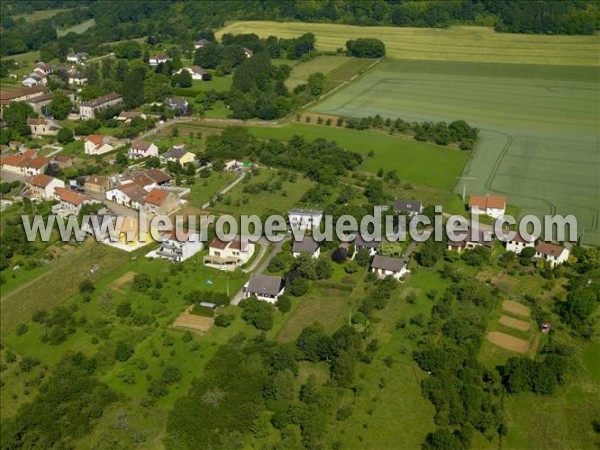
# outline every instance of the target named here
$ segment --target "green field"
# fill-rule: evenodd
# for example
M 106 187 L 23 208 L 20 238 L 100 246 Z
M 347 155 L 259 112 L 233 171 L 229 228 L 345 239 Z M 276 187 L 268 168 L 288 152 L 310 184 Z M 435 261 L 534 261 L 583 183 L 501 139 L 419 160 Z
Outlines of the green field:
M 57 30 L 58 37 L 63 37 L 70 33 L 81 34 L 85 32 L 94 26 L 95 26 L 95 20 L 93 18 L 68 28 L 64 28 Z
M 354 130 L 332 126 L 318 126 L 294 122 L 282 127 L 249 127 L 250 131 L 258 138 L 287 140 L 296 135 L 301 135 L 310 140 L 320 138 L 335 141 L 346 149 L 366 155 L 372 150 L 375 156 L 366 158 L 360 168 L 375 173 L 382 167 L 385 171 L 396 170 L 400 179 L 412 183 L 425 185 L 449 190 L 453 188 L 468 158 L 468 153 L 445 147 L 413 141 L 380 133 Z
M 312 108 L 314 112 L 352 116 L 379 115 L 386 117 L 401 117 L 407 120 L 446 120 L 464 119 L 481 129 L 481 140 L 464 173 L 467 193 L 478 194 L 494 193 L 507 195 L 509 202 L 519 207 L 522 214 L 574 214 L 578 217 L 580 234 L 585 227 L 586 242 L 600 243 L 598 220 L 600 197 L 600 154 L 598 147 L 598 125 L 600 118 L 599 68 L 593 67 L 555 66 L 386 60 L 360 79 Z M 460 192 L 463 187 L 461 182 L 456 188 Z
M 286 85 L 290 90 L 301 84 L 306 83 L 309 75 L 318 72 L 328 75 L 332 71 L 349 61 L 349 58 L 342 56 L 330 56 L 322 55 L 304 63 L 298 64 L 294 66 L 290 75 L 286 81 Z
M 232 23 L 215 33 L 218 38 L 227 33 L 254 33 L 263 38 L 274 35 L 280 38 L 293 38 L 308 32 L 314 33 L 317 39 L 316 48 L 322 51 L 334 51 L 345 46 L 346 40 L 364 37 L 381 39 L 386 45 L 386 52 L 389 57 L 407 59 L 457 61 L 476 61 L 518 63 L 588 65 L 600 65 L 598 50 L 600 39 L 597 35 L 591 36 L 559 36 L 495 33 L 492 28 L 460 26 L 442 29 L 400 27 L 365 27 L 335 24 L 291 22 L 245 21 Z

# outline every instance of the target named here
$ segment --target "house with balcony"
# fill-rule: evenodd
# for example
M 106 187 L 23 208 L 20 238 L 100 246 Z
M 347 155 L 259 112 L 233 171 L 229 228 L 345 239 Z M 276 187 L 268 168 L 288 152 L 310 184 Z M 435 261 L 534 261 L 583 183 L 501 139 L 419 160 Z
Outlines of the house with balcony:
M 216 236 L 209 245 L 209 253 L 204 260 L 205 265 L 222 270 L 233 270 L 249 261 L 255 250 L 255 244 L 251 242 L 243 242 L 238 236 L 230 241 L 222 241 Z
M 190 258 L 202 250 L 203 244 L 198 234 L 192 232 L 181 230 L 172 230 L 166 232 L 162 238 L 161 245 L 159 249 L 149 253 L 145 256 L 152 258 L 160 258 L 169 260 L 173 262 L 182 262 Z

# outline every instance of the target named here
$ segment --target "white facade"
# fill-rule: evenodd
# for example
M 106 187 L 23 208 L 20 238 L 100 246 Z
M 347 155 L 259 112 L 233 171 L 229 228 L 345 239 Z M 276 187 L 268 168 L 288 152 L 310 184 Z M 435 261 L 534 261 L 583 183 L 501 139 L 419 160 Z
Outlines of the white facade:
M 288 215 L 290 226 L 293 229 L 306 231 L 314 228 L 318 228 L 321 222 L 323 213 L 322 211 L 314 210 L 310 210 L 294 209 L 289 211 Z
M 169 232 L 168 238 L 161 243 L 161 247 L 157 250 L 149 253 L 145 256 L 153 258 L 160 258 L 167 259 L 173 262 L 183 262 L 196 254 L 202 250 L 203 244 L 198 234 L 194 233 L 190 233 L 180 232 L 182 240 L 178 239 L 174 231 Z
M 135 159 L 147 157 L 154 157 L 158 156 L 159 151 L 157 146 L 153 143 L 146 147 L 147 146 L 137 144 L 134 142 L 128 152 L 127 156 L 131 159 Z
M 106 142 L 101 143 L 97 144 L 91 141 L 86 140 L 84 146 L 85 150 L 85 154 L 92 155 L 101 155 L 109 152 L 115 149 L 111 145 Z
M 570 253 L 568 249 L 556 246 L 549 244 L 541 243 L 536 248 L 535 258 L 543 259 L 550 264 L 551 267 L 555 267 L 557 265 L 565 263 L 568 260 Z
M 514 240 L 506 241 L 505 246 L 507 251 L 510 251 L 519 254 L 527 247 L 534 247 L 535 245 L 535 241 L 524 241 L 517 239 L 512 239 Z
M 392 276 L 394 279 L 399 280 L 406 274 L 410 272 L 409 271 L 405 266 L 398 271 L 389 270 L 372 268 L 371 272 L 375 273 L 379 278 L 384 278 L 388 276 Z

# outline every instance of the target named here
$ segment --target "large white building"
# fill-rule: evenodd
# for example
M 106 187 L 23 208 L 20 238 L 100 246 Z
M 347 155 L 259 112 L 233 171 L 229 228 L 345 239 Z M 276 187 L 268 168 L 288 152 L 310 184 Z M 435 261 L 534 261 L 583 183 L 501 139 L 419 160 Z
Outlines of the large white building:
M 114 92 L 102 96 L 87 102 L 83 102 L 80 106 L 80 118 L 83 120 L 94 119 L 97 111 L 101 109 L 106 108 L 120 104 L 123 102 L 122 96 Z
M 314 228 L 318 228 L 321 222 L 323 214 L 323 211 L 319 210 L 294 208 L 288 212 L 288 217 L 291 229 L 304 230 L 311 230 Z

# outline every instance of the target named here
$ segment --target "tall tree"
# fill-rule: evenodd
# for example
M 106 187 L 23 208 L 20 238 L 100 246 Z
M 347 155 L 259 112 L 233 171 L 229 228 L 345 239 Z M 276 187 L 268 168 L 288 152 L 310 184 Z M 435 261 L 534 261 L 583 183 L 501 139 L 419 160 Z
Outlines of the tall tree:
M 126 75 L 123 84 L 122 93 L 125 106 L 128 109 L 137 107 L 143 104 L 145 100 L 144 97 L 144 80 L 139 71 L 132 71 Z

